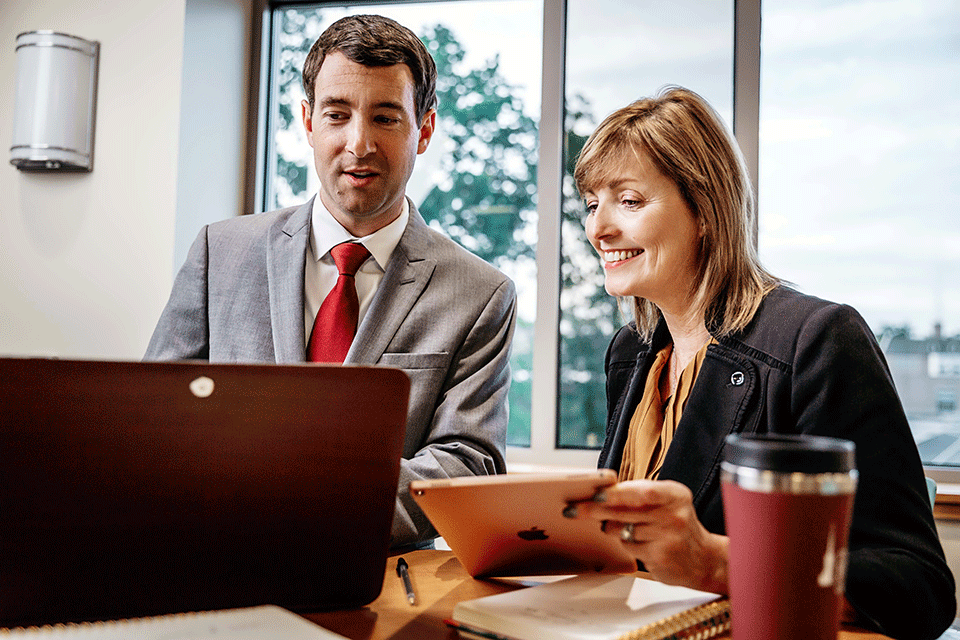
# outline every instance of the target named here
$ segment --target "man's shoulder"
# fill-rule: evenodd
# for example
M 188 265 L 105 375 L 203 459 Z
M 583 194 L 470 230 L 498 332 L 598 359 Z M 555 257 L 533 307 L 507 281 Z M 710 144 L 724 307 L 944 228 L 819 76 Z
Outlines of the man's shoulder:
M 209 229 L 211 234 L 236 235 L 244 235 L 264 233 L 270 229 L 286 225 L 293 215 L 299 211 L 304 205 L 299 205 L 261 213 L 240 215 L 236 217 L 211 223 Z
M 482 258 L 467 249 L 440 231 L 422 223 L 416 226 L 415 242 L 412 249 L 423 253 L 418 257 L 428 257 L 444 265 L 446 269 L 454 269 L 475 281 L 484 281 L 499 284 L 510 280 L 503 272 Z

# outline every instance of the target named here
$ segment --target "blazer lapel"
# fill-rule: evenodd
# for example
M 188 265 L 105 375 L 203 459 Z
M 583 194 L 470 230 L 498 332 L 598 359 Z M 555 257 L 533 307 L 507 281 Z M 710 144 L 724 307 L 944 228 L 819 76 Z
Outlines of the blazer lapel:
M 629 427 L 634 413 L 642 398 L 648 373 L 657 352 L 671 339 L 665 323 L 661 321 L 657 326 L 650 342 L 642 345 L 637 344 L 629 345 L 622 353 L 608 354 L 611 361 L 605 363 L 607 376 L 607 389 L 608 395 L 618 388 L 622 390 L 614 408 L 608 405 L 609 416 L 616 420 L 616 424 L 608 425 L 608 434 L 600 459 L 602 466 L 613 469 L 619 472 L 626 443 L 629 436 Z M 627 362 L 632 359 L 634 363 L 629 373 L 623 372 L 615 373 L 616 361 Z M 617 377 L 629 375 L 628 380 L 620 382 Z
M 758 373 L 753 363 L 721 345 L 711 345 L 698 376 L 698 380 L 688 400 L 672 443 L 663 464 L 659 478 L 677 480 L 688 486 L 693 493 L 695 507 L 708 498 L 711 488 L 717 487 L 720 464 L 722 460 L 724 441 L 727 435 L 744 430 L 746 410 L 758 387 Z
M 276 225 L 270 232 L 266 254 L 271 326 L 277 363 L 293 363 L 305 361 L 304 294 L 304 280 L 305 258 L 310 235 L 310 225 L 313 203 L 312 199 L 291 214 L 285 223 Z
M 437 263 L 436 259 L 427 257 L 430 243 L 427 225 L 411 203 L 409 221 L 400 241 L 395 249 L 385 270 L 384 276 L 360 326 L 350 350 L 346 357 L 345 364 L 376 364 L 387 348 L 416 302 L 429 282 Z
M 643 393 L 648 370 L 652 360 L 651 351 L 647 350 L 638 354 L 636 364 L 629 373 L 629 380 L 625 386 L 614 413 L 616 424 L 608 426 L 608 438 L 604 445 L 601 455 L 601 465 L 619 472 L 622 462 L 623 454 L 629 434 L 629 426 L 632 419 L 633 411 L 625 408 L 634 408 L 638 406 Z

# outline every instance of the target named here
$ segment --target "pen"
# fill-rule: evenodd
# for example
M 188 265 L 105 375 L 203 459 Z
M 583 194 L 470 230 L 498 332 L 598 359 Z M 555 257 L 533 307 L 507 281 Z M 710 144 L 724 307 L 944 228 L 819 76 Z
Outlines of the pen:
M 414 605 L 416 598 L 409 575 L 408 566 L 404 558 L 398 558 L 396 569 L 397 575 L 402 579 L 407 599 L 410 605 Z

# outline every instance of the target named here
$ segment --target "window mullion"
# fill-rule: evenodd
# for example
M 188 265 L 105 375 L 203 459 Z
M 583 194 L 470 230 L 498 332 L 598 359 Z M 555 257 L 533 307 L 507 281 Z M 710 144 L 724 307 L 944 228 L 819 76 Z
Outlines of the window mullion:
M 759 121 L 760 75 L 761 0 L 734 0 L 734 36 L 733 131 L 744 157 L 753 184 L 754 196 L 758 194 L 759 172 Z
M 559 318 L 560 214 L 562 203 L 564 68 L 564 47 L 556 44 L 565 42 L 566 3 L 544 0 L 543 7 L 542 109 L 539 129 L 537 278 L 537 309 L 535 325 L 531 419 L 531 453 L 535 459 L 549 456 L 555 445 L 557 424 Z

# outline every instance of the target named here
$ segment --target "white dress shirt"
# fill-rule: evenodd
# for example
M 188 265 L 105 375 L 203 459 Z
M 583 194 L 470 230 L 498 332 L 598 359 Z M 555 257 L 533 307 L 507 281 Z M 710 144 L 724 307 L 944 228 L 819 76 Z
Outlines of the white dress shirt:
M 329 250 L 342 242 L 356 241 L 363 245 L 372 255 L 361 266 L 355 277 L 360 304 L 358 326 L 362 323 L 363 319 L 384 274 L 384 270 L 406 227 L 409 216 L 409 204 L 404 197 L 402 211 L 396 220 L 375 232 L 362 238 L 353 236 L 330 214 L 317 194 L 313 205 L 310 241 L 306 257 L 304 284 L 304 301 L 305 340 L 308 345 L 316 316 L 323 301 L 336 284 L 339 273 Z

